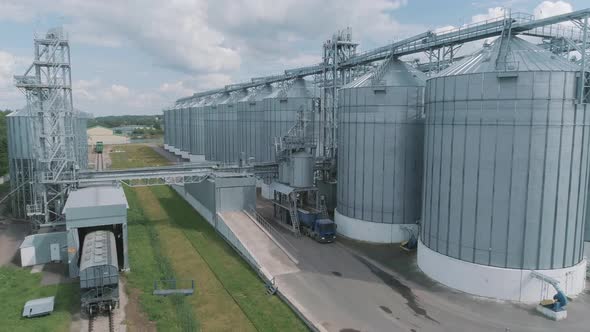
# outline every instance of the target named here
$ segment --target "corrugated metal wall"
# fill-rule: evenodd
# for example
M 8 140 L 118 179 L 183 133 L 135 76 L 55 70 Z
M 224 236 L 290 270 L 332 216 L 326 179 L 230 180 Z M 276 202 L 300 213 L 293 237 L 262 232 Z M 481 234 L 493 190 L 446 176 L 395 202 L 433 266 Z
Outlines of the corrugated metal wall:
M 186 103 L 181 110 L 181 124 L 180 129 L 181 127 L 182 137 L 181 150 L 185 152 L 190 152 L 190 143 L 191 145 L 190 137 L 191 139 L 190 132 L 190 108 Z
M 587 196 L 590 119 L 586 108 L 575 104 L 576 72 L 519 72 L 517 77 L 501 78 L 494 72 L 434 78 L 428 81 L 426 92 L 426 120 L 424 190 L 422 240 L 426 246 L 440 253 L 469 262 L 500 267 L 526 269 L 552 269 L 573 266 L 581 261 Z
M 423 86 L 398 87 L 374 87 L 343 88 L 339 93 L 338 128 L 338 169 L 337 206 L 338 212 L 346 216 L 370 222 L 396 224 L 415 224 L 420 217 L 423 133 L 423 122 L 420 118 L 422 112 Z
M 247 159 L 253 157 L 257 161 L 262 161 L 264 157 L 263 137 L 264 135 L 264 118 L 263 99 L 272 93 L 273 88 L 269 85 L 264 87 L 260 90 L 237 103 L 238 113 L 238 131 L 240 152 L 244 152 Z

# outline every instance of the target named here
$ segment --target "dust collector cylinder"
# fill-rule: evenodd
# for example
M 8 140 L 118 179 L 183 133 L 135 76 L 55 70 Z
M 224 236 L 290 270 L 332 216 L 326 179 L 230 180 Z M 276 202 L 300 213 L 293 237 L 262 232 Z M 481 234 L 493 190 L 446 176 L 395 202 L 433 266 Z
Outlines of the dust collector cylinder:
M 334 219 L 338 225 L 338 232 L 347 237 L 359 240 L 378 243 L 389 243 L 400 242 L 408 238 L 409 232 L 405 228 L 417 228 L 416 222 L 420 217 L 420 204 L 421 190 L 423 125 L 421 117 L 423 108 L 424 75 L 401 61 L 390 59 L 376 72 L 366 74 L 339 91 L 338 128 L 338 162 L 337 205 Z
M 314 157 L 310 154 L 306 152 L 297 152 L 292 154 L 290 161 L 290 184 L 292 187 L 303 188 L 308 188 L 313 186 L 313 179 Z
M 449 68 L 427 82 L 425 97 L 425 148 L 423 213 L 417 265 L 428 275 L 446 285 L 475 295 L 526 302 L 537 302 L 554 294 L 552 288 L 532 276 L 530 270 L 536 270 L 559 281 L 567 295 L 579 294 L 585 286 L 585 262 L 582 248 L 587 195 L 589 142 L 590 132 L 587 128 L 590 121 L 586 107 L 576 103 L 576 76 L 580 69 L 573 64 L 517 37 L 513 37 L 493 45 Z

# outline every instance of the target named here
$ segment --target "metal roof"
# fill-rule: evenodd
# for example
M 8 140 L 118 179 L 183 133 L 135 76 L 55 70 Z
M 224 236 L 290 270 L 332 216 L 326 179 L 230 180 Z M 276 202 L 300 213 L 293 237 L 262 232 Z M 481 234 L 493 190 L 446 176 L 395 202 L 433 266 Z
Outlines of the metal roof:
M 287 84 L 286 88 L 282 88 L 277 89 L 268 95 L 266 98 L 310 98 L 314 96 L 312 89 L 311 83 L 302 78 L 298 78 Z
M 76 190 L 71 192 L 64 207 L 64 212 L 71 208 L 93 207 L 100 206 L 124 205 L 128 207 L 127 201 L 123 189 L 110 186 L 95 186 Z
M 510 71 L 579 71 L 580 67 L 562 57 L 556 55 L 549 51 L 515 36 L 513 36 L 506 40 L 507 45 L 502 45 L 501 38 L 496 39 L 493 44 L 482 49 L 471 56 L 462 60 L 439 73 L 437 76 L 447 76 L 489 72 L 505 71 L 503 66 L 497 70 L 497 59 L 502 56 L 500 51 L 506 47 L 506 54 L 504 59 L 498 60 L 499 62 L 511 67 Z
M 294 188 L 284 184 L 277 182 L 272 182 L 271 185 L 271 190 L 279 192 L 283 194 L 288 195 L 294 191 Z
M 352 88 L 378 86 L 425 86 L 426 77 L 425 74 L 406 63 L 398 59 L 386 60 L 382 66 L 363 75 L 352 82 L 342 87 L 345 88 Z M 381 76 L 377 83 L 373 78 L 376 75 Z

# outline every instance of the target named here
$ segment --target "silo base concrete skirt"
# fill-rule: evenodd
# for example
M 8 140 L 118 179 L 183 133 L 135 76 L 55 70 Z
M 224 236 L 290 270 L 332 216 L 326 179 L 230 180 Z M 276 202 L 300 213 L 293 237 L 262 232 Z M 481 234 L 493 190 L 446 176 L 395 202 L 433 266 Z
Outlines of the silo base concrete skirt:
M 399 243 L 409 238 L 409 234 L 407 229 L 416 229 L 418 225 L 412 224 L 400 224 L 378 223 L 348 217 L 340 214 L 336 208 L 335 213 L 335 221 L 337 225 L 337 232 L 345 237 L 356 240 L 375 243 Z
M 164 144 L 164 149 L 167 151 L 169 151 L 170 147 L 168 144 Z
M 530 270 L 511 269 L 486 266 L 467 262 L 446 256 L 432 250 L 419 241 L 418 247 L 417 262 L 420 269 L 431 278 L 447 286 L 463 292 L 478 296 L 526 303 L 537 303 L 544 299 L 551 299 L 556 293 L 552 286 L 531 276 Z M 586 272 L 586 259 L 576 265 L 568 268 L 549 270 L 537 270 L 537 271 L 560 281 L 560 286 L 567 295 L 572 297 L 584 291 Z
M 589 257 L 590 259 L 590 242 L 584 242 L 584 257 L 588 260 Z

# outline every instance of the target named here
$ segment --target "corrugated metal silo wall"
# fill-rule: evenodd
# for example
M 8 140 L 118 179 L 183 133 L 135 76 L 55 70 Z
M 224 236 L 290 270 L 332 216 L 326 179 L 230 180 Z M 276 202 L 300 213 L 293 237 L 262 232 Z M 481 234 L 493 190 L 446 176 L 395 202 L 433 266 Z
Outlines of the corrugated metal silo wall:
M 195 119 L 196 125 L 196 144 L 195 155 L 205 155 L 205 126 L 204 122 L 205 118 L 205 108 L 201 105 L 195 109 L 195 113 L 196 117 Z
M 163 121 L 162 125 L 164 132 L 164 144 L 168 145 L 170 144 L 169 139 L 169 131 L 167 127 L 168 125 L 168 111 L 164 110 L 163 109 L 162 117 Z
M 32 180 L 35 161 L 33 153 L 32 125 L 31 118 L 25 115 L 18 116 L 7 116 L 7 133 L 8 147 L 9 169 L 11 189 L 15 189 L 21 187 L 11 196 L 12 210 L 12 214 L 19 218 L 26 218 L 25 206 L 32 202 L 31 190 L 30 185 L 21 186 L 21 184 L 29 182 Z
M 190 152 L 190 112 L 189 107 L 186 105 L 182 108 L 181 113 L 181 119 L 182 141 L 182 146 L 181 150 L 185 152 Z
M 312 110 L 312 98 L 300 97 L 294 97 L 284 98 L 278 97 L 276 98 L 266 98 L 263 100 L 264 120 L 264 127 L 261 147 L 263 154 L 262 162 L 271 162 L 275 160 L 275 153 L 274 144 L 275 138 L 283 136 L 296 124 L 298 110 L 303 109 L 308 110 Z
M 169 118 L 170 138 L 171 146 L 174 148 L 178 148 L 177 140 L 176 119 L 176 110 L 174 109 L 170 109 L 169 112 Z
M 587 198 L 589 131 L 590 116 L 580 107 L 575 105 L 575 72 L 520 72 L 518 78 L 497 78 L 497 72 L 434 78 L 428 81 L 426 93 L 426 118 L 424 187 L 422 240 L 426 246 L 442 254 L 469 262 L 505 268 L 532 269 L 547 269 L 568 267 L 579 263 L 582 258 L 583 229 Z
M 220 104 L 217 109 L 219 117 L 218 122 L 218 129 L 216 137 L 217 143 L 217 150 L 216 154 L 219 158 L 215 160 L 225 162 L 233 162 L 237 161 L 238 154 L 237 152 L 238 148 L 237 137 L 237 120 L 236 103 L 230 101 Z
M 213 103 L 213 104 L 205 108 L 205 143 L 206 141 L 205 150 L 205 159 L 209 161 L 219 161 L 217 154 L 217 149 L 218 143 L 217 136 L 219 129 L 219 117 L 217 104 Z
M 182 110 L 183 109 L 179 108 L 174 110 L 174 116 L 175 124 L 174 128 L 175 136 L 175 148 L 179 150 L 182 150 L 183 146 L 182 145 L 183 139 L 182 134 L 183 136 L 182 127 Z
M 244 152 L 247 158 L 253 157 L 257 161 L 262 161 L 264 156 L 263 152 L 262 141 L 264 126 L 264 112 L 262 106 L 262 101 L 242 101 L 237 104 L 238 110 L 238 128 L 240 144 L 239 146 L 240 152 Z
M 423 150 L 423 122 L 421 118 L 424 87 L 359 87 L 342 89 L 339 93 L 338 128 L 338 167 L 337 210 L 343 215 L 369 222 L 395 224 L 414 224 L 420 217 L 421 201 Z
M 170 137 L 172 132 L 172 129 L 170 125 L 170 110 L 165 110 L 164 113 L 164 134 L 166 141 L 166 145 L 167 143 L 169 147 L 170 146 L 172 145 L 172 141 Z

